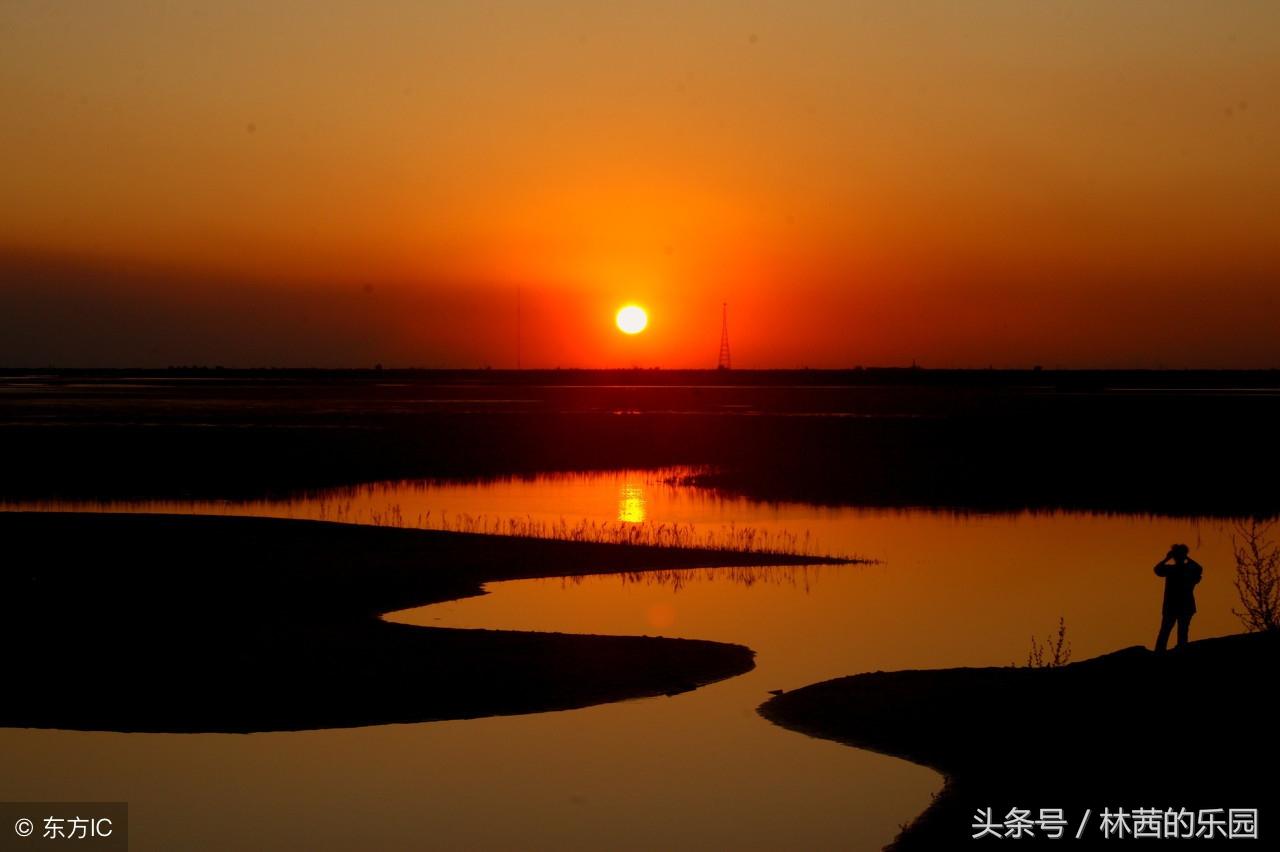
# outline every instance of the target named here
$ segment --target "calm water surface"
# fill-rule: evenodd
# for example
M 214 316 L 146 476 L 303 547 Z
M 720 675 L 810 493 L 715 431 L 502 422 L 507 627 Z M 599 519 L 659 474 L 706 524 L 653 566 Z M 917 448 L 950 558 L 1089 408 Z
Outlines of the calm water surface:
M 831 568 L 691 571 L 493 583 L 487 596 L 394 613 L 393 620 L 425 625 L 695 637 L 745 643 L 758 652 L 756 671 L 688 694 L 558 713 L 349 730 L 247 735 L 148 735 L 0 729 L 1 799 L 128 800 L 135 849 L 307 848 L 311 849 L 494 848 L 878 848 L 927 804 L 941 778 L 920 766 L 783 731 L 754 714 L 769 691 L 865 670 L 1024 663 L 1031 635 L 1049 634 L 1063 616 L 1076 659 L 1134 644 L 1149 644 L 1158 622 L 1160 587 L 1150 568 L 1173 541 L 1186 541 L 1206 568 L 1194 636 L 1235 632 L 1229 524 L 1216 521 L 1074 514 L 959 515 L 924 511 L 832 510 L 729 499 L 672 483 L 683 471 L 632 471 L 468 484 L 388 483 L 279 501 L 236 503 L 24 504 L 23 508 L 196 512 L 318 518 L 359 523 L 481 528 L 518 521 L 526 526 L 692 524 L 697 535 L 732 535 L 744 525 L 794 537 L 816 549 L 875 557 L 880 564 Z

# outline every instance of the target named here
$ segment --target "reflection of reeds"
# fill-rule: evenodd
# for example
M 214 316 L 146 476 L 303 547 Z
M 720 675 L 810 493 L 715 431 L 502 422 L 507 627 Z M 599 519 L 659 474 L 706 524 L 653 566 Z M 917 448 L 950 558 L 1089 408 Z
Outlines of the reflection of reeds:
M 664 586 L 676 593 L 697 582 L 729 581 L 749 588 L 757 584 L 786 585 L 810 592 L 810 579 L 816 579 L 823 565 L 784 565 L 780 566 L 741 566 L 710 568 L 676 569 L 659 569 L 622 572 L 608 576 L 616 577 L 625 585 Z M 563 587 L 581 585 L 589 580 L 600 580 L 600 576 L 582 575 L 572 575 L 548 581 L 559 582 Z

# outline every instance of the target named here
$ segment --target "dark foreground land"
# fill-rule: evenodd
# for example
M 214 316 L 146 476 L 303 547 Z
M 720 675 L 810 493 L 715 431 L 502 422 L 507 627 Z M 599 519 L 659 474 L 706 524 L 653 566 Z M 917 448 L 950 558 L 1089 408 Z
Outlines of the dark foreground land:
M 471 478 L 538 472 L 689 464 L 711 467 L 702 484 L 762 499 L 873 506 L 916 506 L 979 510 L 1064 509 L 1228 516 L 1280 513 L 1280 455 L 1272 450 L 1280 429 L 1280 371 L 1040 371 L 869 369 L 840 371 L 231 371 L 4 371 L 0 378 L 0 442 L 12 449 L 0 480 L 0 499 L 174 497 L 247 497 L 405 477 Z
M 378 617 L 388 611 L 479 594 L 485 581 L 659 568 L 814 562 L 821 559 L 554 541 L 294 521 L 223 517 L 0 512 L 0 537 L 7 553 L 0 576 L 0 630 L 7 687 L 0 708 L 0 726 L 158 732 L 253 732 L 452 719 L 572 708 L 636 697 L 672 694 L 751 670 L 754 656 L 746 647 L 706 641 L 425 628 L 388 623 Z
M 1059 668 L 991 668 L 867 673 L 820 683 L 770 699 L 759 712 L 775 723 L 808 734 L 900 757 L 940 770 L 948 781 L 933 805 L 892 843 L 892 850 L 932 850 L 984 844 L 1076 848 L 1131 843 L 1133 839 L 1102 841 L 1098 821 L 1103 809 L 1258 808 L 1259 841 L 1235 840 L 1229 848 L 1275 848 L 1278 832 L 1274 781 L 1280 742 L 1276 735 L 1273 689 L 1280 653 L 1280 633 L 1207 639 L 1161 656 L 1137 647 Z M 1063 808 L 1071 824 L 1060 841 L 1032 838 L 973 841 L 975 812 L 989 807 L 1000 824 L 1013 807 L 1029 809 L 1034 820 L 1042 808 Z M 1086 808 L 1093 812 L 1082 841 L 1073 838 Z M 1200 838 L 1172 843 L 1201 849 L 1215 844 Z

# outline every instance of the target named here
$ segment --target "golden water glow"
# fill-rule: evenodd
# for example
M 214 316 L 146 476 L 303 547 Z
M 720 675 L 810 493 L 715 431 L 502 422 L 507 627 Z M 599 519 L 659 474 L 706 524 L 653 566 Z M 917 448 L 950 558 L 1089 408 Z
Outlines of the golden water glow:
M 627 482 L 619 489 L 617 520 L 628 523 L 643 523 L 647 516 L 645 490 L 643 485 L 631 482 Z
M 772 688 L 788 689 L 858 671 L 1000 665 L 1024 662 L 1030 636 L 1044 637 L 1064 616 L 1077 660 L 1153 640 L 1159 622 L 1161 585 L 1150 566 L 1172 541 L 1187 541 L 1207 572 L 1198 589 L 1193 638 L 1238 631 L 1230 523 L 1217 520 L 1063 513 L 991 515 L 758 504 L 660 484 L 690 471 L 650 474 L 634 471 L 469 483 L 386 483 L 274 501 L 224 502 L 153 501 L 114 505 L 120 511 L 246 514 L 369 523 L 458 515 L 525 518 L 551 523 L 612 520 L 628 483 L 645 484 L 646 523 L 811 531 L 819 549 L 875 556 L 882 564 L 805 569 L 739 582 L 732 571 L 685 571 L 686 583 L 631 581 L 616 575 L 489 584 L 489 594 L 394 614 L 388 620 L 425 626 L 627 635 L 655 634 L 743 643 L 757 651 L 755 671 L 675 699 L 633 701 L 570 712 L 493 718 L 482 722 L 400 725 L 241 737 L 114 734 L 0 729 L 0 751 L 10 766 L 39 768 L 31 774 L 0 772 L 0 799 L 55 798 L 70 788 L 99 801 L 148 802 L 158 847 L 212 852 L 267 838 L 269 846 L 342 852 L 348 836 L 324 823 L 280 820 L 280 812 L 301 813 L 315 801 L 342 801 L 385 849 L 421 827 L 421 801 L 435 803 L 432 833 L 444 846 L 527 847 L 532 832 L 552 832 L 560 846 L 591 847 L 595 825 L 608 824 L 649 840 L 647 848 L 697 848 L 710 835 L 735 848 L 879 848 L 927 804 L 940 779 L 918 766 L 868 752 L 818 743 L 798 762 L 799 737 L 780 734 L 752 711 Z M 229 776 L 236 778 L 237 821 L 210 821 L 193 840 L 190 829 Z M 24 508 L 100 512 L 103 503 L 52 503 Z M 495 776 L 508 792 L 501 821 L 491 817 Z M 367 796 L 369 778 L 381 778 L 398 797 Z M 664 801 L 664 819 L 657 822 L 637 801 Z M 663 748 L 655 760 L 653 738 L 627 735 L 635 731 L 661 731 Z M 218 766 L 219 773 L 190 777 L 189 766 Z M 581 790 L 595 818 L 584 821 Z M 312 759 L 318 748 L 328 757 L 322 768 Z M 423 772 L 423 755 L 431 755 L 433 771 Z
M 626 334 L 633 335 L 644 331 L 648 324 L 648 318 L 645 310 L 635 305 L 628 305 L 620 309 L 616 316 L 616 323 L 619 329 Z
M 649 627 L 660 630 L 672 628 L 676 622 L 676 609 L 673 604 L 665 601 L 652 604 L 645 610 L 645 620 Z

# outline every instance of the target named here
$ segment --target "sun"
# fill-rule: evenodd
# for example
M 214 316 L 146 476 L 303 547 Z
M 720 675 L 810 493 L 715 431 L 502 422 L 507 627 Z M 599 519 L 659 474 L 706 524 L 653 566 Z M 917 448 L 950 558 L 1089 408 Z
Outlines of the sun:
M 628 305 L 621 308 L 616 315 L 616 324 L 621 331 L 629 335 L 634 335 L 643 331 L 647 326 L 648 318 L 644 309 L 635 305 Z

